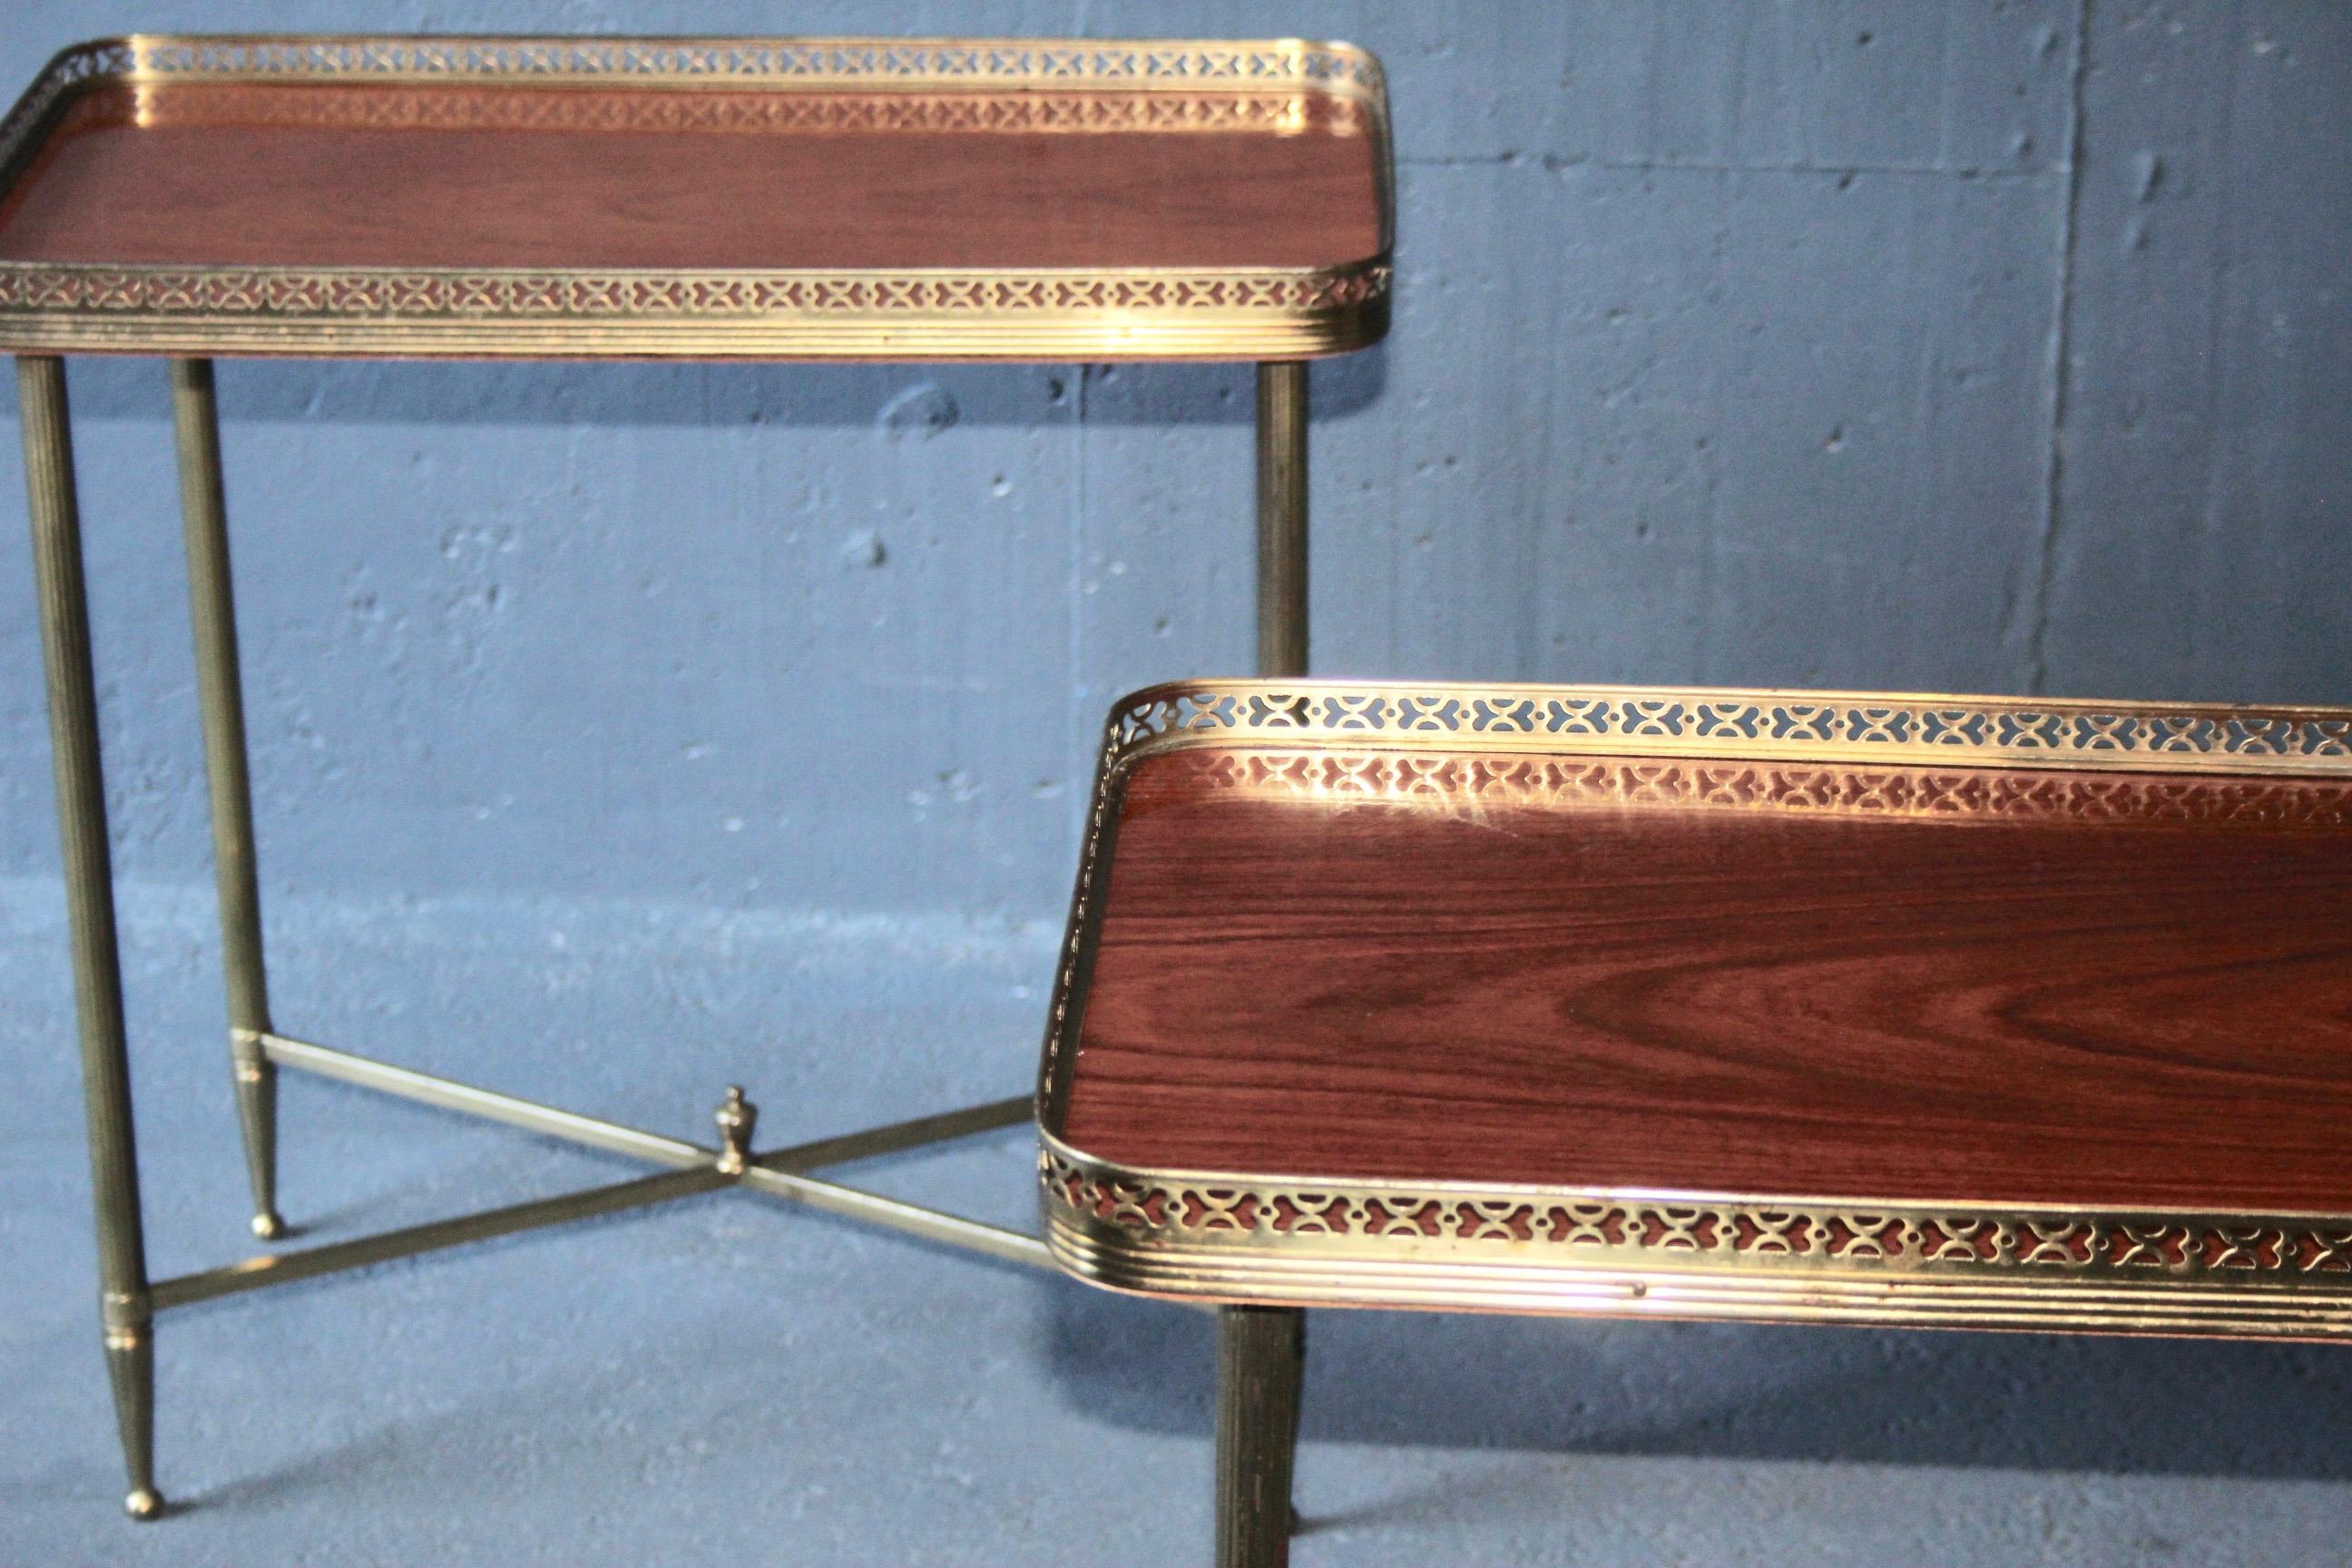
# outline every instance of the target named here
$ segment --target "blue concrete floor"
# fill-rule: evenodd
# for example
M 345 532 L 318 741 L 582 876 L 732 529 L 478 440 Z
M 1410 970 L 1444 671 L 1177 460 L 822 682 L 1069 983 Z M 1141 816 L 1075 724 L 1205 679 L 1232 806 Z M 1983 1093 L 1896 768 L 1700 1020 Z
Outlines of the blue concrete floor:
M 731 1194 L 186 1310 L 161 1325 L 159 1463 L 175 1515 L 152 1527 L 126 1523 L 94 1326 L 87 1200 L 57 890 L 30 879 L 0 884 L 0 1056 L 14 1090 L 0 1105 L 0 1564 L 400 1564 L 1204 1563 L 1208 1538 L 1209 1324 L 1202 1314 L 1116 1298 Z M 2342 1562 L 2352 1500 L 2352 1357 L 2308 1349 L 1327 1313 L 1314 1321 L 1297 1563 L 1566 1564 L 1782 1563 L 2315 1564 Z M 289 1030 L 691 1136 L 726 1081 L 751 1085 L 772 1142 L 1021 1089 L 1029 1071 L 1054 939 L 1043 927 L 704 916 L 676 909 L 485 902 L 341 907 L 282 900 L 271 908 L 279 1021 Z M 215 1021 L 208 899 L 133 886 L 123 900 L 152 1251 L 162 1274 L 245 1252 L 242 1179 Z M 332 1086 L 288 1081 L 286 1211 L 322 1240 L 625 1173 L 628 1167 Z M 1026 1140 L 1017 1131 L 858 1173 L 876 1184 L 1012 1222 L 1030 1210 Z

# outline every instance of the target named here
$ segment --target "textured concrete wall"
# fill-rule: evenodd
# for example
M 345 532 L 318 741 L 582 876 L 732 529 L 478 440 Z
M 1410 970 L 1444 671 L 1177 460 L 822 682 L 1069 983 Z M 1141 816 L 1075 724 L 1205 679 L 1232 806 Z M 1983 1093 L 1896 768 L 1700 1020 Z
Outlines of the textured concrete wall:
M 1402 276 L 1391 342 L 1316 374 L 1317 667 L 1350 675 L 1799 683 L 2241 699 L 2351 699 L 2352 301 L 2346 297 L 2352 13 L 2335 4 L 1262 5 L 940 4 L 884 8 L 836 1 L 793 8 L 795 29 L 1318 32 L 1373 46 L 1391 69 L 1398 135 Z M 228 364 L 221 378 L 268 888 L 642 893 L 718 904 L 1043 913 L 1063 895 L 1091 733 L 1110 697 L 1150 678 L 1243 669 L 1248 650 L 1249 382 L 1236 368 L 510 368 Z M 131 362 L 76 366 L 108 727 L 126 871 L 165 881 L 202 876 L 201 794 L 161 369 Z M 0 76 L 21 80 L 58 44 L 115 27 L 772 29 L 786 18 L 761 4 L 18 2 L 0 39 Z M 0 547 L 0 872 L 53 865 L 26 560 Z M 0 495 L 18 493 L 11 436 Z

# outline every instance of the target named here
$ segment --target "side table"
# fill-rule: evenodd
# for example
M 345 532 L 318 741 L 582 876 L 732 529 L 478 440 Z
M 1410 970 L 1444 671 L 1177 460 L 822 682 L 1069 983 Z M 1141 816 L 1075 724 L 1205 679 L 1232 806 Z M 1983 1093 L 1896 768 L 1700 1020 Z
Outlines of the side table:
M 1113 710 L 1041 1075 L 1042 1206 L 1055 1259 L 1081 1279 L 1148 1295 L 1219 1303 L 1218 1563 L 1267 1568 L 1286 1560 L 1303 1309 L 1314 1306 L 2352 1341 L 2352 711 L 1837 692 L 1204 681 L 1146 689 Z
M 16 354 L 94 1184 L 104 1337 L 135 1517 L 153 1516 L 152 1316 L 161 1309 L 733 1184 L 1026 1265 L 1046 1261 L 1037 1239 L 817 1178 L 817 1167 L 1024 1121 L 1027 1095 L 761 1153 L 751 1150 L 755 1107 L 730 1089 L 706 1146 L 399 1068 L 278 1032 L 268 999 L 211 355 L 832 361 L 1216 361 L 1257 363 L 1258 649 L 1264 674 L 1300 675 L 1307 664 L 1307 359 L 1368 346 L 1386 331 L 1392 205 L 1384 85 L 1376 61 L 1350 46 L 1306 42 L 133 37 L 66 49 L 0 123 L 0 349 Z M 277 1238 L 275 1074 L 289 1067 L 644 1161 L 657 1173 L 583 1192 L 151 1281 L 145 1266 L 90 642 L 62 358 L 84 352 L 170 357 L 226 978 L 230 1050 L 259 1237 Z

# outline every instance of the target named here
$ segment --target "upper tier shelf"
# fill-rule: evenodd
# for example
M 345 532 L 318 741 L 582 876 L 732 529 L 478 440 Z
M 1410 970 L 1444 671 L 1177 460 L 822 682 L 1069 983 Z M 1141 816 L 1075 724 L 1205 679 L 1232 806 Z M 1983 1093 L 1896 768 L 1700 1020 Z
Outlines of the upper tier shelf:
M 53 60 L 0 126 L 0 350 L 19 353 L 927 360 L 1281 359 L 1348 352 L 1386 331 L 1392 202 L 1384 86 L 1376 60 L 1351 46 L 1303 42 L 215 37 L 137 37 L 78 45 Z

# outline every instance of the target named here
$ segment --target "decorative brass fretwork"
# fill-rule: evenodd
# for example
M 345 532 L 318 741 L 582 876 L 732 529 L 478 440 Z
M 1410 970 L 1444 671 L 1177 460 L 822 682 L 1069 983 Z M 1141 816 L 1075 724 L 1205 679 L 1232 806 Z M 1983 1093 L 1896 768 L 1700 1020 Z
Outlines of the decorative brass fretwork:
M 9 312 L 59 311 L 198 318 L 226 316 L 284 321 L 395 318 L 415 323 L 478 321 L 700 321 L 875 314 L 1041 320 L 1075 311 L 1325 312 L 1364 303 L 1386 289 L 1387 268 L 1296 273 L 1236 270 L 1179 276 L 1147 270 L 1029 275 L 975 269 L 884 275 L 867 272 L 457 271 L 406 272 L 375 268 L 58 268 L 0 263 L 0 324 Z
M 1276 1301 L 1943 1327 L 2062 1329 L 2352 1340 L 2352 1216 L 2249 1216 L 2005 1210 L 1985 1205 L 1423 1186 L 1123 1171 L 1072 1152 L 1048 1133 L 1040 1169 L 1047 1247 L 1063 1268 L 1101 1284 L 1159 1294 Z
M 523 78 L 553 85 L 615 79 L 660 85 L 855 87 L 1122 86 L 1132 88 L 1309 85 L 1332 92 L 1378 96 L 1384 89 L 1377 60 L 1349 45 L 1310 41 L 687 37 L 209 36 L 135 35 L 79 44 L 61 53 L 50 68 L 71 82 L 121 76 L 153 79 L 421 80 Z
M 2352 781 L 1967 769 L 1888 768 L 1643 758 L 1509 755 L 1244 747 L 1188 750 L 1171 754 L 1164 765 L 1181 768 L 1189 782 L 1250 797 L 1307 801 L 1323 807 L 1353 804 L 1402 805 L 1455 816 L 1509 809 L 1699 810 L 1942 820 L 2000 818 L 2123 826 L 2199 825 L 2287 831 L 2352 826 Z
M 86 96 L 72 110 L 101 123 L 128 119 L 142 128 L 206 123 L 379 131 L 621 132 L 754 134 L 1101 135 L 1106 134 L 1361 134 L 1378 126 L 1376 107 L 1360 99 L 1316 91 L 1069 90 L 814 90 L 807 89 L 683 92 L 570 86 L 512 91 L 499 87 L 357 83 L 348 91 L 290 90 L 279 82 L 222 83 L 196 96 L 173 90 L 169 83 L 140 82 L 120 105 Z
M 1315 740 L 1315 743 L 1410 748 L 1953 764 L 2194 772 L 2352 774 L 2352 710 L 2102 702 L 1991 697 L 1699 689 L 1476 686 L 1427 687 L 1223 682 L 1158 686 L 1133 695 L 1113 713 L 1109 742 L 1115 757 L 1181 743 Z
M 2084 1277 L 2352 1276 L 2352 1220 L 2251 1223 L 2231 1217 L 1990 1211 L 1941 1205 L 1850 1204 L 1807 1199 L 1738 1199 L 1678 1194 L 1644 1198 L 1601 1193 L 1484 1191 L 1454 1186 L 1413 1187 L 1357 1183 L 1292 1185 L 1213 1176 L 1129 1175 L 1048 1149 L 1040 1166 L 1048 1201 L 1074 1217 L 1109 1224 L 1142 1240 L 1165 1237 L 1275 1238 L 1317 1237 L 1515 1246 L 1532 1253 L 1557 1252 L 1564 1263 L 1653 1263 L 1690 1267 L 1759 1265 L 1937 1272 L 2052 1268 Z

